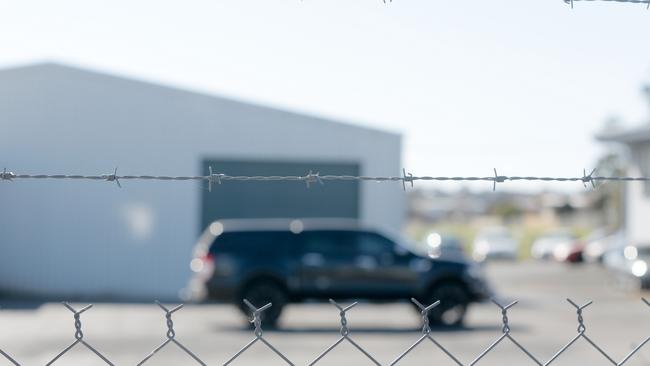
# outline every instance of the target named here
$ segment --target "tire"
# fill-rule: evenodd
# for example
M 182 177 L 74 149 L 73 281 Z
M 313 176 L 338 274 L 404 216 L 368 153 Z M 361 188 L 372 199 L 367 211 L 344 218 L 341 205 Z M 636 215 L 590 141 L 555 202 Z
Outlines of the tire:
M 258 281 L 247 286 L 242 293 L 239 305 L 240 310 L 250 319 L 251 311 L 243 302 L 244 298 L 252 303 L 255 307 L 259 308 L 271 302 L 272 306 L 261 313 L 262 326 L 266 328 L 275 328 L 281 315 L 283 309 L 286 305 L 288 301 L 288 297 L 284 288 L 275 282 L 269 281 Z
M 467 310 L 469 302 L 469 296 L 466 290 L 461 284 L 453 282 L 443 282 L 432 287 L 428 293 L 426 301 L 427 305 L 440 299 L 440 304 L 431 310 L 429 314 L 429 321 L 431 325 L 446 326 L 459 326 L 463 323 Z

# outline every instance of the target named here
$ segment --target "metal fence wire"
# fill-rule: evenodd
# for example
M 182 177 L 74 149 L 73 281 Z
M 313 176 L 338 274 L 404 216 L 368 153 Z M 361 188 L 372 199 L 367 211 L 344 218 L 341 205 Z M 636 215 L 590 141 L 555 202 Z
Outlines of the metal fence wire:
M 348 326 L 347 313 L 359 303 L 355 303 L 345 306 L 330 299 L 330 303 L 334 305 L 339 312 L 341 326 L 340 331 L 340 337 L 332 344 L 326 348 L 310 362 L 309 366 L 316 365 L 343 342 L 347 342 L 374 364 L 378 366 L 385 365 L 393 366 L 399 364 L 410 352 L 423 343 L 430 341 L 437 349 L 445 354 L 457 366 L 471 366 L 476 364 L 485 356 L 497 348 L 499 344 L 505 341 L 509 341 L 528 357 L 532 364 L 542 366 L 550 365 L 582 338 L 598 354 L 610 364 L 619 366 L 627 363 L 641 349 L 650 341 L 650 335 L 645 339 L 618 362 L 600 346 L 587 335 L 587 328 L 582 315 L 585 308 L 592 304 L 592 300 L 580 306 L 571 299 L 567 299 L 568 303 L 576 310 L 578 326 L 576 334 L 547 361 L 542 361 L 517 340 L 511 331 L 508 316 L 508 311 L 519 302 L 517 300 L 505 306 L 493 299 L 494 304 L 500 309 L 502 318 L 501 334 L 479 354 L 465 364 L 456 357 L 443 345 L 434 338 L 429 323 L 428 313 L 439 304 L 439 300 L 427 306 L 412 298 L 412 302 L 420 309 L 422 321 L 422 334 L 414 343 L 388 363 L 381 363 L 351 337 L 351 331 Z M 295 365 L 285 354 L 264 337 L 261 317 L 263 312 L 272 306 L 271 302 L 259 308 L 248 301 L 244 300 L 245 305 L 249 308 L 251 315 L 250 321 L 253 326 L 253 338 L 222 365 L 229 365 L 257 343 L 263 344 L 288 365 Z M 177 346 L 199 365 L 207 366 L 207 362 L 203 360 L 177 339 L 172 315 L 184 306 L 179 305 L 170 309 L 156 301 L 156 304 L 164 311 L 167 328 L 166 340 L 135 365 L 143 365 L 158 353 L 162 349 L 168 345 L 172 344 Z M 78 311 L 67 303 L 62 304 L 73 313 L 75 331 L 74 335 L 75 341 L 51 359 L 45 366 L 52 365 L 62 356 L 79 344 L 87 348 L 106 364 L 111 366 L 115 365 L 102 353 L 85 341 L 82 329 L 81 314 L 90 309 L 93 305 L 89 305 Z M 14 366 L 20 366 L 19 362 L 0 348 L 0 355 Z M 650 307 L 650 302 L 643 298 L 644 303 Z
M 303 182 L 308 188 L 313 184 L 323 185 L 327 182 L 365 181 L 382 183 L 387 182 L 399 182 L 405 191 L 407 186 L 414 187 L 414 183 L 418 181 L 455 182 L 490 182 L 494 191 L 498 184 L 510 181 L 539 182 L 579 182 L 586 188 L 590 186 L 596 189 L 598 184 L 609 182 L 650 182 L 650 177 L 640 176 L 601 176 L 596 174 L 596 168 L 587 173 L 586 169 L 582 169 L 582 175 L 569 177 L 549 176 L 522 176 L 500 175 L 495 167 L 491 176 L 416 176 L 402 169 L 402 176 L 366 176 L 344 175 L 322 175 L 318 172 L 309 171 L 306 175 L 230 175 L 223 173 L 215 173 L 210 166 L 208 175 L 181 176 L 159 175 L 119 175 L 116 167 L 111 174 L 88 175 L 70 174 L 19 174 L 3 169 L 0 173 L 0 181 L 35 180 L 60 180 L 103 181 L 115 183 L 118 187 L 122 187 L 121 181 L 130 180 L 161 181 L 194 181 L 207 182 L 209 192 L 215 186 L 227 182 Z
M 593 1 L 591 2 L 600 1 L 612 2 L 629 3 L 638 3 L 647 4 L 647 9 L 650 9 L 650 0 L 563 0 L 565 3 L 570 4 L 572 9 L 573 9 L 574 5 L 574 1 Z M 393 2 L 393 0 L 383 0 L 384 4 Z
M 607 2 L 632 3 L 637 4 L 646 4 L 646 9 L 650 9 L 650 0 L 564 0 L 565 3 L 571 5 L 571 8 L 574 8 L 574 2 L 582 1 L 585 2 L 606 1 Z

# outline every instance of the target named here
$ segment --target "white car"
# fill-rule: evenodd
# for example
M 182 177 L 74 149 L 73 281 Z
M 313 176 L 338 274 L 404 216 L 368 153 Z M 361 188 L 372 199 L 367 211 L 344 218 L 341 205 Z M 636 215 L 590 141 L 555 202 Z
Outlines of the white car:
M 646 289 L 650 287 L 650 274 L 648 270 L 650 262 L 650 247 L 646 245 L 642 246 L 627 245 L 624 245 L 611 248 L 603 254 L 603 263 L 607 269 L 615 275 L 622 284 L 632 284 L 634 287 Z
M 573 234 L 565 230 L 560 230 L 548 233 L 541 236 L 534 241 L 531 250 L 531 256 L 536 259 L 554 259 L 560 261 L 564 261 L 570 253 L 574 245 L 576 238 Z
M 467 260 L 463 244 L 460 239 L 452 235 L 445 234 L 441 234 L 437 232 L 431 232 L 426 237 L 425 246 L 428 252 L 428 256 L 432 258 L 448 259 L 462 261 Z
M 507 228 L 498 226 L 486 228 L 480 231 L 474 240 L 472 256 L 474 260 L 481 262 L 487 259 L 517 259 L 518 243 L 512 236 Z
M 602 262 L 604 254 L 610 249 L 625 246 L 626 240 L 625 232 L 622 230 L 612 233 L 602 229 L 594 231 L 585 241 L 583 256 L 586 262 Z

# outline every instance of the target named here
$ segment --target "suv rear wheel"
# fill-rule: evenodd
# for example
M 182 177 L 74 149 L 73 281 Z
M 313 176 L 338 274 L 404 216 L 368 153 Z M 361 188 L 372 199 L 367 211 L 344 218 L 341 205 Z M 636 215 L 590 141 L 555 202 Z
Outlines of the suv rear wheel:
M 458 326 L 462 324 L 467 311 L 469 301 L 469 297 L 464 287 L 460 284 L 453 282 L 443 282 L 432 287 L 427 296 L 427 305 L 440 299 L 440 304 L 431 310 L 429 314 L 429 320 L 432 325 L 453 326 Z
M 271 307 L 261 313 L 262 325 L 268 328 L 272 328 L 276 327 L 279 318 L 285 305 L 287 304 L 288 298 L 285 290 L 277 283 L 270 281 L 259 281 L 253 283 L 246 287 L 242 294 L 241 300 L 239 303 L 239 309 L 248 317 L 252 316 L 250 310 L 243 302 L 243 298 L 249 300 L 255 307 L 260 308 L 268 303 L 272 303 Z

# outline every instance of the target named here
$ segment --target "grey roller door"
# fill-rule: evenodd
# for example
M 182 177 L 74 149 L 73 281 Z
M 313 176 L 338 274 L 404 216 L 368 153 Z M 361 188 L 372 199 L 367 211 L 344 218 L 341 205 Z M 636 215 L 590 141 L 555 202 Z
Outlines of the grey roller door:
M 211 193 L 207 191 L 207 183 L 203 183 L 201 191 L 201 225 L 199 230 L 203 230 L 212 221 L 222 218 L 291 218 L 326 217 L 359 218 L 360 206 L 360 187 L 358 182 L 330 182 L 325 185 L 313 184 L 307 189 L 305 182 L 227 182 L 214 186 Z M 359 175 L 361 170 L 357 163 L 311 162 L 261 161 L 248 161 L 204 159 L 202 163 L 202 174 L 208 174 L 208 166 L 212 167 L 213 171 L 230 175 L 305 175 L 311 170 L 320 174 Z

